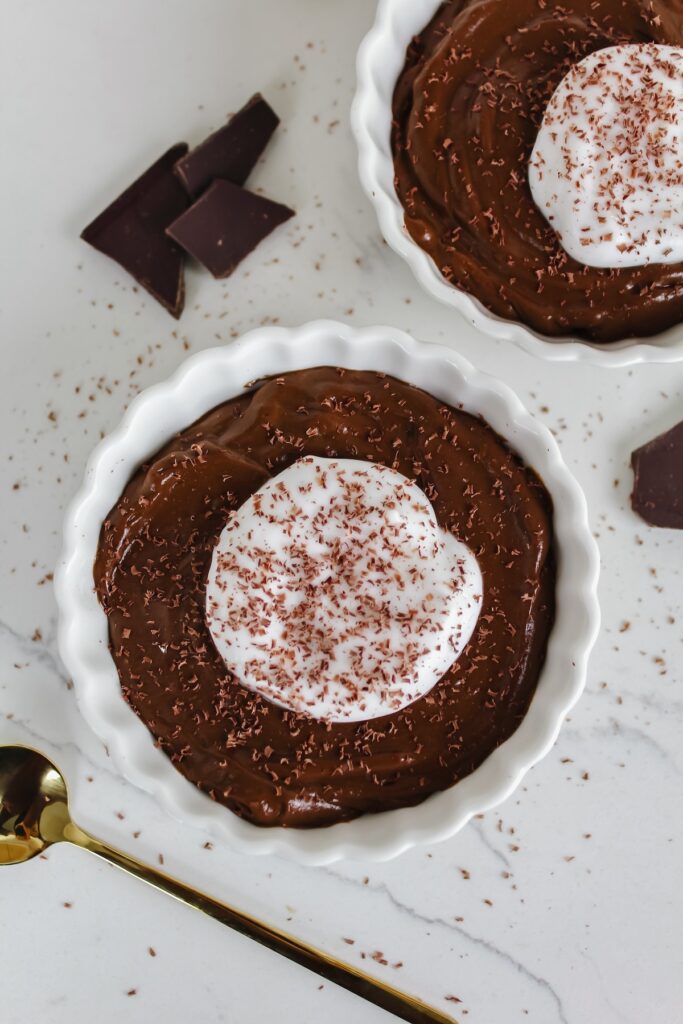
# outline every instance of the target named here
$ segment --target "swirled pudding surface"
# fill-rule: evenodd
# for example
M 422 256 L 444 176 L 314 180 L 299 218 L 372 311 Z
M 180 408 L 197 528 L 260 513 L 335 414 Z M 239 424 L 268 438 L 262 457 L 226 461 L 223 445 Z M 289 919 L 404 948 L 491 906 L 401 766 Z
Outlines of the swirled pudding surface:
M 520 322 L 547 336 L 573 335 L 598 342 L 656 334 L 683 321 L 683 264 L 656 264 L 618 269 L 583 266 L 567 254 L 530 195 L 527 167 L 544 111 L 557 86 L 573 66 L 591 52 L 617 44 L 651 42 L 683 45 L 683 0 L 471 0 L 448 0 L 411 45 L 394 93 L 392 142 L 397 192 L 405 211 L 405 225 L 411 236 L 432 257 L 445 279 L 467 292 L 500 317 Z
M 179 771 L 211 797 L 257 825 L 324 826 L 366 813 L 413 805 L 470 773 L 517 728 L 527 709 L 539 677 L 554 616 L 555 571 L 551 499 L 541 482 L 484 420 L 447 406 L 417 388 L 377 373 L 321 367 L 265 381 L 249 393 L 222 404 L 174 438 L 134 475 L 103 526 L 94 572 L 97 592 L 109 619 L 110 644 L 124 696 Z M 244 686 L 228 671 L 213 642 L 206 617 L 206 587 L 214 549 L 229 516 L 268 480 L 305 456 L 378 462 L 414 480 L 432 504 L 439 525 L 467 545 L 477 559 L 483 580 L 482 608 L 470 639 L 452 666 L 428 693 L 392 714 L 363 721 L 330 722 L 285 709 Z

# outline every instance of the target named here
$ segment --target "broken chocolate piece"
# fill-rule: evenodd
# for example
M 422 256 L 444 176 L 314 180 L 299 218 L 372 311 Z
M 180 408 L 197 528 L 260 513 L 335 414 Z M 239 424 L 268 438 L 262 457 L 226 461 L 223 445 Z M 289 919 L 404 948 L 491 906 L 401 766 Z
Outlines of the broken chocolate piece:
M 167 228 L 167 233 L 212 273 L 214 277 L 224 278 L 230 275 L 247 254 L 278 226 L 293 216 L 294 210 L 253 193 L 225 180 L 216 180 L 196 202 Z
M 81 233 L 81 237 L 93 247 L 116 261 L 176 318 L 180 316 L 184 303 L 184 252 L 164 231 L 189 205 L 187 195 L 173 172 L 173 165 L 189 148 L 183 143 L 172 147 L 131 185 Z
M 654 526 L 669 528 L 683 529 L 683 421 L 666 432 L 655 438 L 632 453 L 631 460 L 634 473 L 634 485 L 631 497 L 632 507 L 645 521 Z
M 226 179 L 240 186 L 244 183 L 279 123 L 279 118 L 258 92 L 226 124 L 211 135 L 201 144 L 177 161 L 175 171 L 190 196 L 194 199 L 216 178 Z

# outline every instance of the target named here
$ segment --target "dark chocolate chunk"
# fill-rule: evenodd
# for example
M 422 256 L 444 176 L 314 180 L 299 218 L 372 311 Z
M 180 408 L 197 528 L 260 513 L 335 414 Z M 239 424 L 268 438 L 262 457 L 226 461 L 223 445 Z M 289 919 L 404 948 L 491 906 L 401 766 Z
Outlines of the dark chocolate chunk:
M 225 180 L 216 180 L 194 204 L 167 228 L 167 233 L 212 273 L 214 277 L 224 278 L 230 275 L 247 254 L 278 226 L 293 216 L 295 212 L 285 206 L 253 193 Z
M 183 143 L 172 147 L 119 196 L 114 202 L 83 230 L 81 237 L 95 248 L 116 261 L 176 318 L 180 316 L 184 303 L 184 252 L 164 231 L 189 205 L 188 198 L 173 171 L 174 164 L 189 148 Z
M 683 529 L 683 420 L 667 432 L 657 437 L 632 453 L 631 460 L 634 473 L 634 484 L 631 500 L 633 509 L 649 524 L 660 527 Z
M 226 124 L 211 135 L 201 144 L 177 161 L 175 169 L 176 173 L 191 197 L 196 199 L 215 178 L 227 179 L 239 185 L 244 183 L 279 123 L 279 118 L 258 92 Z

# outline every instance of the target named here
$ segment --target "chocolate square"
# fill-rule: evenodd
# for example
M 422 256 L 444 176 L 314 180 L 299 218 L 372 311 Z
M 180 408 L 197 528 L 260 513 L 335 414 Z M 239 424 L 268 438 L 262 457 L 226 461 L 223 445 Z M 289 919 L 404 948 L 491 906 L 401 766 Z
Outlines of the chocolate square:
M 189 148 L 183 143 L 172 147 L 135 181 L 106 209 L 82 231 L 81 237 L 96 249 L 116 261 L 177 319 L 181 315 L 184 303 L 184 252 L 164 231 L 189 205 L 188 197 L 173 171 L 174 164 Z
M 631 460 L 634 473 L 634 484 L 631 499 L 633 510 L 652 526 L 683 529 L 683 421 L 632 453 Z
M 230 275 L 247 254 L 278 226 L 293 216 L 294 210 L 253 193 L 225 180 L 216 180 L 198 200 L 168 227 L 167 233 L 212 273 L 215 278 L 224 278 Z
M 176 173 L 191 197 L 196 199 L 215 178 L 228 179 L 239 186 L 245 182 L 279 123 L 279 118 L 258 92 L 221 128 L 208 137 L 205 141 L 178 160 L 175 169 Z

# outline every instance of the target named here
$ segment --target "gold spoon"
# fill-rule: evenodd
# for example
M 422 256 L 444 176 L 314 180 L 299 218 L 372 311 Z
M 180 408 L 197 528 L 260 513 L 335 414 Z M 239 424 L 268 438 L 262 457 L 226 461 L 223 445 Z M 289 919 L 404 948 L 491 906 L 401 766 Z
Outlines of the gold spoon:
M 76 825 L 70 817 L 66 783 L 60 771 L 41 753 L 23 746 L 0 746 L 0 865 L 27 861 L 57 842 L 69 842 L 93 853 L 190 906 L 200 910 L 233 929 L 319 975 L 413 1024 L 454 1024 L 453 1019 L 418 999 L 376 979 L 305 942 L 242 911 L 219 901 L 150 866 L 146 865 L 91 836 Z

